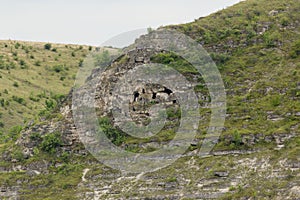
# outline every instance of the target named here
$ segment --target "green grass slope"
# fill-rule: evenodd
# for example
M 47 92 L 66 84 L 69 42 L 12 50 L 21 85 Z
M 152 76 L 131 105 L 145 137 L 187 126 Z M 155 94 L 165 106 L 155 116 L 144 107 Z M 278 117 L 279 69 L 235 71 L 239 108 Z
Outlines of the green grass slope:
M 0 41 L 0 127 L 0 131 L 7 131 L 13 126 L 26 124 L 30 121 L 45 114 L 45 112 L 55 106 L 56 102 L 60 100 L 69 93 L 70 89 L 73 85 L 79 67 L 86 54 L 89 52 L 90 47 L 75 45 L 49 44 L 32 42 L 10 41 Z
M 288 134 L 296 130 L 299 135 L 300 105 L 300 24 L 300 4 L 298 0 L 277 1 L 257 0 L 248 0 L 226 9 L 213 14 L 208 17 L 198 19 L 191 23 L 181 25 L 170 26 L 168 27 L 182 32 L 188 35 L 203 45 L 211 55 L 212 59 L 216 62 L 224 81 L 227 94 L 227 114 L 224 135 L 241 134 Z

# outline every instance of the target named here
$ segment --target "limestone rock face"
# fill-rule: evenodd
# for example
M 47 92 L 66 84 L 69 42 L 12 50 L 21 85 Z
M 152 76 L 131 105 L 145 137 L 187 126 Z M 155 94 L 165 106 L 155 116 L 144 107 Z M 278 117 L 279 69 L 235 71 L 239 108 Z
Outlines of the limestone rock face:
M 114 94 L 115 87 L 120 79 L 122 77 L 131 70 L 138 66 L 146 64 L 151 64 L 151 57 L 163 52 L 162 50 L 156 49 L 135 49 L 125 53 L 116 59 L 109 65 L 105 71 L 102 71 L 98 69 L 93 70 L 92 74 L 88 77 L 87 82 L 96 82 L 94 93 L 90 95 L 83 93 L 77 92 L 76 95 L 87 95 L 80 99 L 89 103 L 89 98 L 93 98 L 94 105 L 88 105 L 94 108 L 98 117 L 109 117 L 113 120 L 112 111 L 113 107 L 112 102 L 117 99 L 122 97 L 122 95 Z M 61 133 L 63 142 L 62 151 L 74 152 L 75 153 L 84 154 L 88 153 L 84 149 L 78 150 L 77 145 L 81 146 L 81 142 L 74 122 L 72 110 L 75 106 L 71 104 L 74 93 L 71 91 L 68 97 L 60 107 L 58 114 L 60 118 L 59 120 L 54 118 L 48 122 L 34 125 L 23 131 L 21 138 L 15 143 L 23 147 L 23 154 L 27 156 L 33 156 L 33 149 L 40 143 L 29 138 L 31 134 L 37 133 L 43 136 L 49 133 L 57 132 Z M 128 108 L 130 115 L 130 119 L 137 124 L 142 125 L 146 125 L 150 123 L 151 106 L 155 105 L 162 104 L 167 108 L 179 109 L 179 105 L 174 92 L 184 92 L 182 91 L 173 91 L 165 86 L 153 83 L 149 83 L 145 84 L 136 85 L 133 92 L 129 96 Z M 198 96 L 203 96 L 203 95 L 197 92 Z M 126 86 L 120 86 L 127 90 Z M 171 121 L 177 120 L 173 118 Z M 83 117 L 85 116 L 79 116 L 79 118 Z M 196 82 L 192 83 L 196 85 Z

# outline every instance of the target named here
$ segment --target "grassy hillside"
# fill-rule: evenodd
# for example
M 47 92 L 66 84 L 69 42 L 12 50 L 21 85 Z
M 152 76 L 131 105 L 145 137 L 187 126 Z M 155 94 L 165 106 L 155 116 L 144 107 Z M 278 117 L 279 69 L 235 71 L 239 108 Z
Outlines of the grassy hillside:
M 300 39 L 299 35 L 300 31 L 299 21 L 300 17 L 300 4 L 298 0 L 277 1 L 255 0 L 250 0 L 240 3 L 225 10 L 220 11 L 208 17 L 198 19 L 191 23 L 181 25 L 169 26 L 169 28 L 178 30 L 190 36 L 201 43 L 210 52 L 211 56 L 218 66 L 225 84 L 228 99 L 227 114 L 224 135 L 229 134 L 260 134 L 264 135 L 273 134 L 288 134 L 296 130 L 299 134 L 300 104 Z
M 92 47 L 75 45 L 49 44 L 32 42 L 10 41 L 0 41 L 0 127 L 0 131 L 7 131 L 13 126 L 26 124 L 38 117 L 44 115 L 46 110 L 50 110 L 55 106 L 54 104 L 68 94 L 74 82 L 76 74 L 81 62 Z

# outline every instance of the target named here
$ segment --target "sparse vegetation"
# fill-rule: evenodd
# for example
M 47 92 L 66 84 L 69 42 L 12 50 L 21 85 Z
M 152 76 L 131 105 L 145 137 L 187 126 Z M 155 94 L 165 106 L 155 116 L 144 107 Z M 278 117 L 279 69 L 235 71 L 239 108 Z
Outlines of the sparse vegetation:
M 17 124 L 23 124 L 24 119 L 35 119 L 37 114 L 46 108 L 45 102 L 46 100 L 50 101 L 53 96 L 63 94 L 63 97 L 67 95 L 74 82 L 74 75 L 76 75 L 78 68 L 78 63 L 85 58 L 82 56 L 88 52 L 88 48 L 80 48 L 80 46 L 72 45 L 68 45 L 68 49 L 64 45 L 45 43 L 18 42 L 10 41 L 0 41 L 1 48 L 0 49 L 0 77 L 1 75 L 0 82 L 2 95 L 0 99 L 0 108 L 3 108 L 3 115 L 2 120 L 5 125 L 4 127 L 0 127 L 0 131 L 7 132 L 9 128 Z M 70 56 L 74 49 L 78 52 L 75 57 Z M 55 59 L 58 55 L 59 53 L 61 60 Z M 7 48 L 3 48 L 6 44 Z

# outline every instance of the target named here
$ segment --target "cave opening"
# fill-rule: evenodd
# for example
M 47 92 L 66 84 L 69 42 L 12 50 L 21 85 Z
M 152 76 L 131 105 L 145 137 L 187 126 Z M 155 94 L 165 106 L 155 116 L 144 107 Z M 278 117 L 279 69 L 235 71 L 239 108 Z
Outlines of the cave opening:
M 172 90 L 168 89 L 169 88 L 164 88 L 164 91 L 163 92 L 168 94 L 169 96 L 172 92 L 173 94 Z
M 154 92 L 153 91 L 152 98 L 152 99 L 156 99 L 156 95 L 158 95 Z
M 138 93 L 140 92 L 135 91 L 134 94 L 134 101 L 136 102 L 140 94 Z

